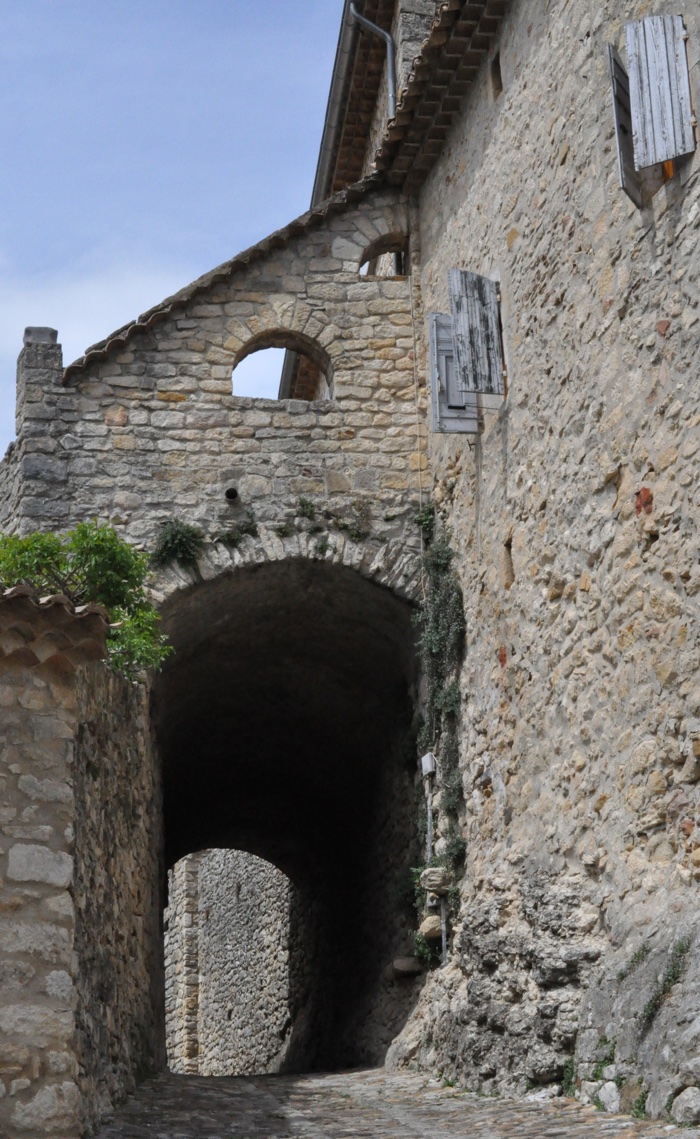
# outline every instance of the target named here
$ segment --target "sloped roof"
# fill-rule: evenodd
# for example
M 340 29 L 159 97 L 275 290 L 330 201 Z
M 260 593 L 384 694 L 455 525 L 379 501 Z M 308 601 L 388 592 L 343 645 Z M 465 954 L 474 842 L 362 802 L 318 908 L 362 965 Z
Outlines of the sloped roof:
M 108 623 L 108 612 L 98 604 L 76 606 L 63 594 L 41 597 L 29 586 L 23 584 L 4 590 L 0 589 L 0 665 L 7 664 L 29 668 L 45 665 L 63 674 L 70 674 L 81 664 L 106 658 L 105 639 Z
M 350 205 L 357 203 L 384 181 L 381 175 L 373 174 L 358 182 L 345 188 L 314 208 L 307 211 L 284 227 L 207 273 L 86 350 L 85 354 L 69 365 L 64 372 L 64 381 L 83 371 L 92 363 L 104 359 L 113 351 L 122 347 L 133 335 L 146 330 L 165 319 L 176 310 L 184 308 L 196 295 L 207 290 L 217 282 L 226 280 L 237 271 L 245 270 L 251 263 L 263 259 L 276 250 L 283 248 L 293 239 L 319 226 L 329 217 L 342 212 Z

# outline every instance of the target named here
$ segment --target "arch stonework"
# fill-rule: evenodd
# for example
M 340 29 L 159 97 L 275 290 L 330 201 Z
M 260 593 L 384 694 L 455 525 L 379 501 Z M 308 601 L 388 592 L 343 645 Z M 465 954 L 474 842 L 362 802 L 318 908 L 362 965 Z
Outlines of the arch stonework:
M 402 599 L 415 602 L 420 594 L 420 536 L 414 520 L 426 469 L 422 346 L 414 318 L 421 305 L 414 280 L 363 280 L 357 271 L 366 245 L 408 228 L 408 202 L 395 190 L 377 189 L 372 179 L 318 208 L 118 331 L 65 370 L 55 331 L 29 328 L 18 366 L 17 438 L 0 466 L 0 528 L 16 532 L 68 528 L 84 518 L 111 522 L 129 541 L 151 549 L 161 523 L 174 517 L 199 526 L 207 540 L 195 571 L 173 564 L 157 573 L 152 589 L 159 604 L 186 603 L 193 585 L 259 566 L 297 560 L 347 567 Z M 15 665 L 0 657 L 0 694 L 26 734 L 3 759 L 13 812 L 40 809 L 41 825 L 17 830 L 17 892 L 46 893 L 46 910 L 0 929 L 0 957 L 20 972 L 27 950 L 43 961 L 35 981 L 18 992 L 0 1028 L 15 1033 L 33 1083 L 22 1101 L 3 1100 L 0 1118 L 10 1125 L 78 1135 L 135 1085 L 135 1078 L 162 1062 L 163 1038 L 158 980 L 159 860 L 162 856 L 162 788 L 160 767 L 152 745 L 153 720 L 146 696 L 96 663 L 82 679 L 64 653 L 48 686 L 29 677 L 26 628 Z M 332 399 L 309 401 L 240 398 L 231 394 L 231 370 L 249 350 L 281 340 L 309 351 L 332 377 Z M 57 760 L 42 726 L 56 702 L 64 756 Z M 101 1019 L 101 993 L 112 992 L 114 1039 Z M 132 938 L 130 974 L 123 978 L 122 929 Z M 42 684 L 47 708 L 37 712 L 38 688 L 25 708 L 24 686 Z M 63 1058 L 55 1071 L 45 1058 L 55 1054 Z M 120 811 L 106 811 L 104 803 L 120 801 Z M 241 527 L 253 519 L 255 534 Z
M 414 317 L 421 304 L 411 279 L 365 280 L 357 272 L 365 248 L 409 227 L 409 205 L 397 190 L 376 188 L 371 179 L 352 193 L 346 191 L 182 291 L 95 347 L 63 372 L 60 348 L 49 330 L 30 330 L 18 369 L 18 440 L 0 468 L 1 525 L 19 531 L 67 527 L 86 517 L 109 520 L 129 539 L 148 548 L 162 522 L 175 516 L 200 526 L 210 541 L 236 526 L 246 512 L 253 512 L 260 531 L 256 557 L 269 557 L 281 549 L 276 530 L 288 528 L 300 496 L 312 499 L 318 512 L 334 517 L 340 528 L 326 556 L 370 565 L 389 582 L 415 575 L 402 562 L 401 550 L 415 559 L 420 545 L 413 519 L 427 468 L 422 348 Z M 332 398 L 325 400 L 263 400 L 231 395 L 233 366 L 255 347 L 284 342 L 301 346 L 332 374 Z M 358 511 L 365 517 L 366 547 L 360 554 L 343 538 Z M 224 495 L 232 484 L 239 492 L 234 506 Z

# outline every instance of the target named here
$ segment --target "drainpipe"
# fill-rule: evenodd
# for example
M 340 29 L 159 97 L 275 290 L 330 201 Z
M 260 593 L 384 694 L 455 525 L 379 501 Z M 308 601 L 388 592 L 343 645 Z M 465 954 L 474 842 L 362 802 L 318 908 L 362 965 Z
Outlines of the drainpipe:
M 397 97 L 397 89 L 395 55 L 395 43 L 392 35 L 374 23 L 358 12 L 356 5 L 351 2 L 349 8 L 350 14 L 359 25 L 368 31 L 383 38 L 387 47 L 388 112 L 388 119 L 394 119 L 396 115 Z

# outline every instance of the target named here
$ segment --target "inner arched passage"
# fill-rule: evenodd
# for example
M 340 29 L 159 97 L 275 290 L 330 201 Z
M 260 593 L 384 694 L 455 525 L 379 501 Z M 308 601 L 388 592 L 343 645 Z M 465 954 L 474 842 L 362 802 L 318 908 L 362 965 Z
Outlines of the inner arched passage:
M 163 763 L 166 859 L 169 866 L 190 852 L 214 848 L 248 851 L 276 865 L 294 883 L 305 973 L 284 1066 L 297 1070 L 379 1062 L 413 1003 L 415 982 L 394 976 L 392 961 L 413 951 L 410 870 L 418 855 L 414 824 L 415 753 L 411 746 L 414 664 L 410 605 L 346 567 L 299 559 L 248 568 L 189 589 L 165 604 L 165 624 L 175 649 L 155 689 L 155 724 Z

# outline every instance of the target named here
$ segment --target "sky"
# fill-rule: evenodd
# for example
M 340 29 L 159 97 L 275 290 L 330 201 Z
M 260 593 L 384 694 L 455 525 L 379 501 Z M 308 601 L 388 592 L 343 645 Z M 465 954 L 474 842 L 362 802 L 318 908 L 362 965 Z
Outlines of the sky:
M 178 289 L 307 210 L 311 194 L 343 4 L 341 0 L 195 0 L 0 0 L 0 457 L 14 434 L 15 369 L 25 325 L 57 327 L 66 365 L 94 343 Z M 266 353 L 244 361 L 253 374 L 236 373 L 236 391 L 264 395 L 277 380 L 260 372 Z

